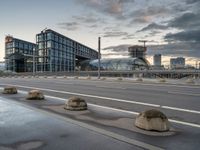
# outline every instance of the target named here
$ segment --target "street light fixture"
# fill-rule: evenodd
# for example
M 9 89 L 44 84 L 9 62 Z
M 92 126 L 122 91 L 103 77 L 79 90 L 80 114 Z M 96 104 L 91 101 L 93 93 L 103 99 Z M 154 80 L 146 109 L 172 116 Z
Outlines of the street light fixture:
M 98 79 L 100 79 L 100 68 L 101 64 L 100 60 L 101 54 L 100 49 L 101 51 L 101 37 L 99 37 L 98 40 Z

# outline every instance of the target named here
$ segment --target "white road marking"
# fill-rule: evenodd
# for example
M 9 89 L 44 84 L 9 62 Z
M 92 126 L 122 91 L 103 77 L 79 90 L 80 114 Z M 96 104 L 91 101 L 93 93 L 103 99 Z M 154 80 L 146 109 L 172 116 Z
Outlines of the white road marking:
M 99 105 L 88 103 L 87 102 L 88 106 L 96 107 L 104 109 L 113 110 L 111 111 L 116 111 L 129 114 L 137 115 L 140 113 L 138 112 L 131 111 L 120 109 L 115 108 L 104 106 Z M 176 120 L 170 119 L 169 120 L 169 121 L 175 123 L 184 125 L 194 127 L 200 128 L 200 125 L 198 124 L 186 122 Z M 66 102 L 67 101 L 67 97 L 66 99 L 58 97 L 51 96 L 49 95 L 45 95 L 45 97 L 46 97 L 59 100 Z M 28 93 L 25 91 L 21 91 L 21 90 L 19 92 L 24 94 Z M 1 87 L 0 89 L 2 89 Z
M 115 86 L 116 87 L 112 86 L 114 87 L 108 86 L 95 86 L 98 88 L 103 88 L 116 89 L 120 89 L 124 90 L 127 89 L 127 88 Z
M 161 108 L 174 110 L 187 112 L 192 113 L 200 114 L 200 111 L 193 110 L 185 109 L 174 107 L 165 106 L 161 106 Z
M 87 97 L 91 97 L 96 98 L 109 100 L 123 102 L 129 103 L 142 105 L 156 107 L 160 107 L 160 105 L 153 104 L 140 102 L 134 101 L 130 101 L 121 99 L 113 98 L 98 96 L 86 94 L 78 93 L 63 91 L 54 90 L 50 89 L 39 88 L 35 87 L 27 86 L 13 85 L 12 83 L 12 86 L 20 87 L 24 88 L 35 89 L 46 91 L 49 91 L 54 92 L 67 94 L 76 95 Z M 6 84 L 0 84 L 1 85 L 8 85 Z
M 86 104 L 89 106 L 96 107 L 109 110 L 114 111 L 116 111 L 129 114 L 137 115 L 140 113 L 138 112 L 131 111 L 120 109 L 115 108 L 104 106 L 99 105 L 88 103 Z M 200 128 L 200 125 L 198 124 L 191 123 L 187 122 L 180 121 L 171 119 L 169 119 L 169 121 L 175 123 L 189 126 L 194 127 Z M 65 101 L 66 103 L 67 99 L 57 97 L 46 95 L 45 95 L 46 97 L 59 100 L 64 101 Z M 22 93 L 27 93 L 24 91 L 19 91 Z
M 200 125 L 198 124 L 191 123 L 187 122 L 180 121 L 171 119 L 169 119 L 169 121 L 175 123 L 189 126 L 194 127 L 200 128 Z
M 194 93 L 186 93 L 173 91 L 168 91 L 169 94 L 177 94 L 182 95 L 195 96 L 199 96 L 200 98 L 200 94 Z
M 12 86 L 20 87 L 25 88 L 32 89 L 36 89 L 45 91 L 49 91 L 58 93 L 62 93 L 66 94 L 75 95 L 87 97 L 91 97 L 101 99 L 122 102 L 126 103 L 135 104 L 141 105 L 154 107 L 159 108 L 161 108 L 173 110 L 177 111 L 186 112 L 197 114 L 200 114 L 200 111 L 195 110 L 191 110 L 187 109 L 174 107 L 166 106 L 159 105 L 155 104 L 147 103 L 142 102 L 134 101 L 127 100 L 114 98 L 106 97 L 99 96 L 86 94 L 78 93 L 63 91 L 61 91 L 49 89 L 40 88 L 27 86 L 13 85 L 12 83 Z M 7 84 L 0 84 L 1 85 L 9 85 Z

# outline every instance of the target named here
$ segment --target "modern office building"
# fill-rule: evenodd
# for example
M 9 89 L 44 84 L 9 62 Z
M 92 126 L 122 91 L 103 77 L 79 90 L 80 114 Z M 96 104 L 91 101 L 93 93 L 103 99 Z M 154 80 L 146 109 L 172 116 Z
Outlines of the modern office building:
M 84 45 L 69 38 L 54 31 L 50 29 L 47 29 L 36 35 L 37 51 L 36 53 L 38 54 L 37 58 L 37 71 L 42 72 L 49 72 L 70 71 L 74 71 L 77 64 L 81 61 L 89 59 L 89 60 L 98 58 L 98 52 Z
M 98 52 L 84 45 L 54 31 L 49 29 L 47 29 L 36 35 L 36 44 L 15 38 L 11 36 L 6 36 L 5 41 L 5 62 L 6 70 L 9 70 L 13 72 L 31 72 L 35 69 L 36 72 L 49 72 L 70 71 L 74 71 L 76 66 L 78 66 L 81 61 L 89 59 L 90 60 L 98 58 Z
M 141 46 L 136 45 L 132 46 L 128 48 L 129 56 L 133 58 L 143 58 L 141 59 L 145 58 L 146 54 L 146 52 L 147 48 L 142 46 Z
M 161 54 L 156 54 L 153 56 L 153 60 L 154 66 L 161 66 Z
M 6 36 L 5 39 L 5 64 L 6 70 L 8 70 L 14 72 L 31 72 L 33 69 L 33 52 L 36 47 L 36 44 L 22 40 L 15 38 L 11 36 Z
M 171 69 L 183 69 L 185 66 L 185 58 L 181 57 L 176 57 L 178 58 L 171 58 L 170 61 L 170 65 Z

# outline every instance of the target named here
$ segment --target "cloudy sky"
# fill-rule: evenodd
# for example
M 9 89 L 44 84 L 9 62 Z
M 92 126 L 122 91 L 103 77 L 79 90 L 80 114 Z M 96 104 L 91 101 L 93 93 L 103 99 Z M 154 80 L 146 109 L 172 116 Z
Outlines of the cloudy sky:
M 187 63 L 195 64 L 197 60 L 200 61 L 200 0 L 127 0 L 58 0 L 60 1 L 52 0 L 1 0 L 0 3 L 0 56 L 0 60 L 3 60 L 4 54 L 4 39 L 6 35 L 11 35 L 15 37 L 33 42 L 35 42 L 35 34 L 47 27 L 52 29 L 93 48 L 97 50 L 97 42 L 98 36 L 102 36 L 102 51 L 103 57 L 127 57 L 127 47 L 131 45 L 139 45 L 138 40 L 148 40 L 147 44 L 148 48 L 147 57 L 151 63 L 152 61 L 152 55 L 159 53 L 163 55 L 163 63 L 167 65 L 170 57 L 175 57 L 182 56 L 187 58 Z

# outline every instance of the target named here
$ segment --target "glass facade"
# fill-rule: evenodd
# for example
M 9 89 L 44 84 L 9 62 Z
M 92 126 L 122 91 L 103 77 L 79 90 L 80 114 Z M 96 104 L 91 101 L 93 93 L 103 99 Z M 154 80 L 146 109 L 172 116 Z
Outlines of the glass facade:
M 37 52 L 36 50 L 37 55 L 38 55 L 36 59 L 37 61 L 37 71 L 43 72 L 48 71 L 52 72 L 67 71 L 74 71 L 75 69 L 76 63 L 76 59 L 82 58 L 85 59 L 94 59 L 98 58 L 98 53 L 94 50 L 75 41 L 56 32 L 52 30 L 48 29 L 48 30 L 43 31 L 39 34 L 36 35 L 37 46 Z
M 114 71 L 129 71 L 139 69 L 147 69 L 148 67 L 149 66 L 147 61 L 143 59 L 135 58 L 120 58 L 116 59 L 101 59 L 101 70 Z M 82 62 L 81 65 L 81 70 L 84 71 L 94 71 L 98 70 L 98 59 L 94 60 L 87 60 Z
M 34 50 L 36 46 L 37 45 L 29 42 L 14 38 L 10 36 L 6 36 L 5 41 L 5 58 L 6 70 L 9 70 L 15 72 L 32 72 L 33 68 L 33 50 Z

